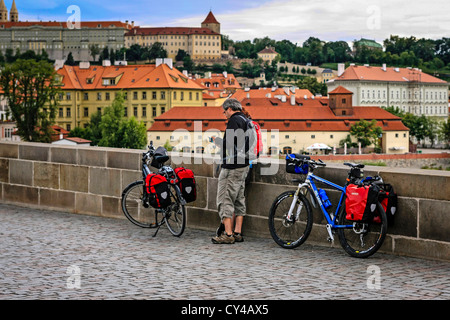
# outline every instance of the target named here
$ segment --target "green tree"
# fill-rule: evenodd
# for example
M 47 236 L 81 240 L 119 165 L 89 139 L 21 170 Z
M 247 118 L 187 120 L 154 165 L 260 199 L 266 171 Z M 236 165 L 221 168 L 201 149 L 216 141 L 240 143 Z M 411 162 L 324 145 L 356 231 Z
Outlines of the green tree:
M 118 92 L 111 106 L 106 107 L 102 116 L 99 126 L 101 130 L 101 138 L 99 142 L 100 146 L 123 148 L 131 148 L 140 149 L 145 147 L 147 141 L 146 134 L 146 128 L 144 124 L 136 121 L 134 117 L 127 119 L 124 118 L 124 98 L 122 94 Z
M 89 51 L 90 55 L 93 59 L 93 61 L 96 61 L 96 58 L 99 53 L 100 55 L 100 48 L 98 44 L 94 44 L 96 45 L 90 45 L 89 47 Z
M 5 66 L 0 73 L 0 87 L 3 91 L 3 95 L 7 100 L 9 107 L 9 112 L 16 123 L 18 135 L 25 141 L 31 141 L 50 142 L 52 131 L 51 126 L 54 122 L 58 103 L 57 98 L 59 90 L 55 80 L 55 71 L 52 65 L 48 61 L 25 60 L 19 59 L 13 63 Z
M 439 137 L 445 144 L 447 148 L 450 147 L 450 119 L 447 119 L 447 121 L 440 122 Z
M 350 130 L 350 134 L 356 138 L 357 142 L 361 142 L 361 147 L 371 146 L 373 144 L 377 148 L 379 147 L 378 143 L 380 135 L 382 134 L 382 128 L 377 125 L 377 121 L 374 119 L 369 122 L 369 121 L 362 119 L 351 126 Z

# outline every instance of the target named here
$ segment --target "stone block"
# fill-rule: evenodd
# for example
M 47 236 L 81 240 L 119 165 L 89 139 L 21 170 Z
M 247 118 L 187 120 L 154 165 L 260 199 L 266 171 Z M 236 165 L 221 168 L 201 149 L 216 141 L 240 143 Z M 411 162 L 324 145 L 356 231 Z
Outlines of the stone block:
M 88 192 L 89 180 L 89 168 L 85 166 L 69 165 L 68 163 L 67 165 L 61 164 L 60 167 L 60 189 L 81 192 Z
M 134 170 L 140 170 L 141 166 L 142 156 L 142 152 L 137 152 L 133 150 L 125 149 L 115 149 L 111 148 L 106 152 L 107 163 L 107 167 L 123 169 Z
M 207 208 L 211 210 L 217 210 L 217 193 L 218 179 L 214 178 L 208 178 L 207 185 L 208 191 L 208 195 L 207 199 L 208 201 Z
M 55 190 L 42 188 L 40 191 L 40 200 L 39 205 L 49 208 L 53 208 L 60 209 L 65 211 L 72 212 L 75 210 L 75 193 L 66 191 Z
M 100 215 L 102 208 L 102 203 L 101 199 L 102 197 L 103 196 L 84 193 L 75 193 L 75 212 L 78 213 L 93 215 Z
M 39 192 L 38 188 L 34 188 L 29 186 L 23 186 L 7 184 L 3 184 L 3 198 L 5 202 L 17 203 L 22 204 L 39 205 Z
M 120 217 L 124 217 L 124 215 L 121 208 L 121 199 L 116 197 L 104 197 L 106 196 L 102 197 L 102 210 L 101 214 L 102 216 L 119 218 Z
M 106 168 L 99 168 L 91 167 L 89 174 L 89 192 L 95 194 L 110 196 L 120 197 L 122 192 L 121 177 L 120 170 L 116 169 Z
M 424 239 L 429 239 L 441 241 L 450 242 L 450 201 L 441 201 L 420 199 L 419 202 L 419 238 Z
M 19 158 L 22 159 L 32 160 L 39 161 L 47 161 L 47 163 L 50 159 L 50 152 L 51 146 L 50 144 L 32 143 L 22 143 L 24 144 L 19 144 Z
M 4 158 L 0 158 L 0 182 L 10 183 L 9 182 L 9 159 Z
M 397 211 L 394 216 L 394 220 L 392 224 L 388 224 L 388 234 L 392 234 L 405 236 L 412 237 L 417 237 L 418 226 L 417 225 L 417 220 L 418 208 L 419 204 L 417 200 L 418 199 L 400 197 L 398 199 L 398 207 Z
M 60 164 L 55 164 L 43 162 L 34 162 L 34 186 L 41 187 L 56 189 L 59 189 Z
M 259 183 L 250 183 L 246 188 L 246 192 L 247 214 L 257 216 L 268 217 L 270 209 L 277 196 L 283 192 L 289 190 L 295 190 L 295 186 L 282 185 Z
M 78 151 L 76 147 L 66 146 L 68 147 L 58 146 L 52 146 L 51 150 L 50 159 L 51 162 L 70 164 L 72 164 L 76 165 L 78 162 Z
M 187 207 L 187 212 L 186 210 L 187 216 L 187 227 L 200 229 L 203 230 L 214 230 L 218 227 L 220 223 L 220 219 L 216 211 L 192 207 Z
M 394 253 L 396 254 L 417 257 L 425 258 L 430 259 L 436 259 L 450 261 L 450 243 L 410 238 L 395 238 Z
M 0 158 L 16 158 L 17 160 L 19 153 L 19 144 L 11 142 L 1 141 L 0 144 Z
M 90 147 L 92 148 L 82 148 L 78 149 L 78 163 L 79 165 L 99 167 L 106 167 L 107 163 L 107 157 L 106 159 L 107 151 L 108 150 L 101 148 L 94 148 Z
M 32 186 L 33 184 L 33 163 L 34 162 L 30 161 L 11 159 L 9 161 L 9 179 L 11 184 L 19 184 L 23 185 Z

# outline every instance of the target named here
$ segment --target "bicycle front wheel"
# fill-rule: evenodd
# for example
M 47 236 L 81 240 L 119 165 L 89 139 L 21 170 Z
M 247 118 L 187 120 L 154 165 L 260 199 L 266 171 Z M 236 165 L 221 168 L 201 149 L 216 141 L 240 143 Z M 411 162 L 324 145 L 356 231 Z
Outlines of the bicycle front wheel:
M 313 213 L 309 202 L 304 195 L 300 193 L 293 210 L 292 219 L 287 218 L 288 213 L 294 198 L 295 191 L 287 191 L 278 196 L 273 203 L 270 210 L 268 222 L 271 235 L 275 242 L 283 248 L 292 249 L 301 245 L 308 237 L 311 231 L 313 222 Z
M 123 190 L 121 202 L 122 210 L 127 219 L 137 226 L 144 228 L 154 228 L 160 226 L 163 222 L 163 217 L 160 213 L 158 217 L 158 211 L 151 207 L 148 203 L 144 198 L 144 181 L 140 180 L 134 182 L 130 184 Z
M 353 225 L 353 228 L 339 228 L 338 231 L 339 239 L 342 247 L 351 256 L 359 258 L 365 258 L 371 256 L 380 248 L 383 243 L 387 233 L 387 216 L 382 206 L 379 202 L 377 203 L 378 215 L 374 220 L 369 223 L 364 223 L 348 221 L 346 218 L 345 202 L 343 202 L 338 219 L 340 225 Z
M 186 221 L 186 215 L 185 206 L 181 202 L 181 198 L 180 200 L 181 195 L 177 186 L 175 185 L 170 185 L 170 190 L 171 204 L 167 208 L 163 209 L 164 214 L 166 223 L 169 230 L 173 235 L 178 237 L 182 235 L 185 229 Z

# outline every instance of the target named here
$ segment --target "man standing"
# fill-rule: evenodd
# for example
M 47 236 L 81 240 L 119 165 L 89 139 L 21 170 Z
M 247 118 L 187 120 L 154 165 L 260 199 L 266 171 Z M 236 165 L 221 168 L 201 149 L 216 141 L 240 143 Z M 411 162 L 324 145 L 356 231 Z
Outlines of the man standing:
M 230 244 L 244 241 L 241 234 L 243 221 L 246 211 L 245 198 L 244 194 L 245 188 L 245 182 L 249 169 L 249 161 L 245 154 L 246 149 L 249 147 L 246 142 L 245 135 L 247 128 L 247 119 L 242 111 L 242 107 L 239 101 L 235 99 L 227 99 L 222 106 L 224 113 L 228 120 L 227 126 L 221 147 L 222 157 L 221 171 L 218 179 L 217 202 L 218 212 L 225 230 L 219 235 L 212 238 L 212 242 L 216 244 Z M 235 215 L 234 233 L 233 231 L 233 212 Z

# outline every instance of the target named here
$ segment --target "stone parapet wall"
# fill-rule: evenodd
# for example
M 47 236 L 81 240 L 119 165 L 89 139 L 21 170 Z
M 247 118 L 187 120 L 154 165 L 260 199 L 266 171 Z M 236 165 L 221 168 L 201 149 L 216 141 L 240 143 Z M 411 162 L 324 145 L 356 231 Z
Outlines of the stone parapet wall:
M 140 166 L 142 150 L 68 146 L 34 143 L 0 142 L 0 201 L 23 206 L 59 210 L 67 212 L 118 218 L 124 218 L 120 205 L 121 194 L 126 185 L 141 178 Z M 386 182 L 393 185 L 399 197 L 399 209 L 396 215 L 395 224 L 388 227 L 388 236 L 382 248 L 383 252 L 395 254 L 446 260 L 450 260 L 450 176 L 450 172 L 393 167 L 381 167 L 367 166 L 364 171 L 368 175 L 380 174 Z M 247 202 L 247 216 L 244 223 L 243 233 L 250 236 L 269 237 L 267 218 L 270 207 L 276 196 L 284 191 L 295 188 L 291 181 L 296 176 L 285 173 L 285 164 L 281 161 L 254 165 L 251 181 L 246 190 Z M 219 222 L 216 205 L 217 177 L 216 166 L 211 159 L 186 157 L 186 158 L 173 157 L 174 166 L 184 166 L 194 170 L 198 187 L 198 199 L 189 205 L 187 212 L 187 227 L 212 231 L 212 236 Z M 337 238 L 334 244 L 328 243 L 324 217 L 318 209 L 314 209 L 314 226 L 308 242 L 329 246 L 340 246 Z M 326 168 L 317 169 L 316 173 L 322 177 L 339 184 L 344 184 L 347 168 L 338 162 L 334 163 L 330 162 Z M 333 203 L 337 203 L 338 193 L 325 188 Z M 269 168 L 275 169 L 275 174 L 265 175 L 263 172 Z

